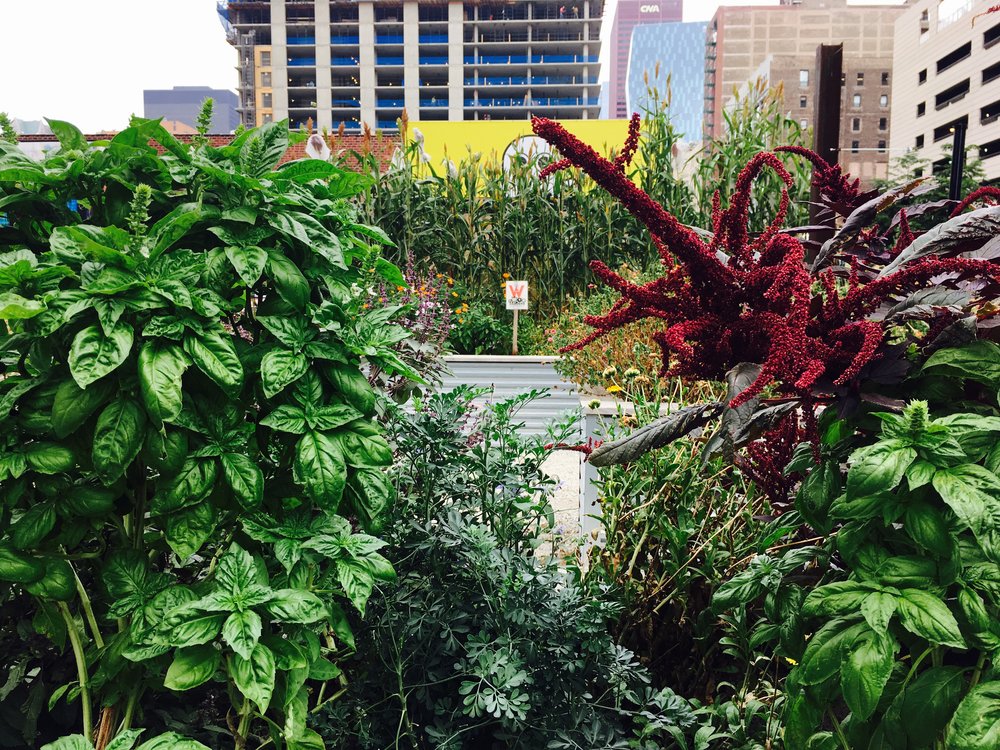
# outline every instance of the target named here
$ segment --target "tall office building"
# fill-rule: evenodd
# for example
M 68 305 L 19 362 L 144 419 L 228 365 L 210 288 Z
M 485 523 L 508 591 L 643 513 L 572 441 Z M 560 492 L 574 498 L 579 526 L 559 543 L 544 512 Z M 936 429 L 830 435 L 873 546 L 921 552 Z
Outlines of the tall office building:
M 977 146 L 988 180 L 1000 180 L 1000 19 L 997 15 L 975 17 L 996 3 L 981 0 L 974 2 L 941 2 L 937 0 L 917 0 L 895 23 L 892 131 L 891 145 L 893 154 L 897 156 L 910 150 L 929 162 L 934 171 L 945 167 L 947 155 L 944 147 L 953 143 L 955 128 L 966 129 L 966 145 Z
M 637 26 L 632 33 L 627 79 L 627 112 L 641 112 L 655 105 L 654 97 L 662 101 L 666 99 L 669 80 L 669 110 L 672 123 L 687 141 L 700 141 L 703 112 L 703 76 L 705 61 L 705 22 L 651 24 Z
M 879 5 L 849 5 L 847 0 L 781 0 L 781 5 L 765 7 L 720 7 L 707 29 L 706 47 L 704 136 L 709 139 L 720 133 L 724 123 L 723 113 L 739 89 L 753 79 L 761 76 L 772 85 L 782 84 L 785 110 L 805 128 L 813 126 L 817 49 L 821 44 L 843 44 L 843 69 L 840 134 L 840 164 L 853 175 L 865 181 L 885 177 L 888 171 L 894 23 L 906 7 Z
M 610 36 L 608 111 L 608 117 L 622 119 L 630 116 L 627 100 L 628 94 L 628 71 L 633 32 L 636 27 L 646 24 L 681 21 L 683 16 L 683 0 L 661 0 L 655 3 L 648 0 L 618 0 Z
M 239 56 L 241 115 L 247 126 L 288 117 L 293 128 L 311 121 L 316 128 L 359 127 L 361 123 L 392 130 L 404 109 L 415 120 L 525 119 L 533 115 L 564 119 L 588 119 L 598 117 L 600 33 L 603 0 L 529 0 L 517 2 L 466 2 L 433 0 L 232 0 L 220 3 L 220 11 Z

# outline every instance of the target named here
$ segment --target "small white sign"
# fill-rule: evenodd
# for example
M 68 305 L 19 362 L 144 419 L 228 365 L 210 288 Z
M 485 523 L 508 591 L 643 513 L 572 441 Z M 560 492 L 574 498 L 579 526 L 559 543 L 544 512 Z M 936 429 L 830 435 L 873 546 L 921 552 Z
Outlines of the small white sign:
M 511 310 L 528 310 L 528 285 L 527 281 L 509 280 L 505 282 L 505 291 L 506 309 Z

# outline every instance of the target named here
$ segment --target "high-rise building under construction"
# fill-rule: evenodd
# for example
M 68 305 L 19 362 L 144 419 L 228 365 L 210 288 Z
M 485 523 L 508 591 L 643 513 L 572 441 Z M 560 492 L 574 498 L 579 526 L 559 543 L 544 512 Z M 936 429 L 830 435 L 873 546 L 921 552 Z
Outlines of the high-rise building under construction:
M 287 117 L 294 128 L 311 122 L 316 128 L 360 127 L 361 123 L 391 130 L 404 109 L 413 120 L 445 120 L 524 119 L 532 115 L 563 119 L 591 119 L 599 115 L 599 53 L 603 0 L 528 0 L 520 2 L 462 2 L 435 0 L 233 0 L 219 3 L 219 10 L 238 54 L 240 114 L 247 127 Z

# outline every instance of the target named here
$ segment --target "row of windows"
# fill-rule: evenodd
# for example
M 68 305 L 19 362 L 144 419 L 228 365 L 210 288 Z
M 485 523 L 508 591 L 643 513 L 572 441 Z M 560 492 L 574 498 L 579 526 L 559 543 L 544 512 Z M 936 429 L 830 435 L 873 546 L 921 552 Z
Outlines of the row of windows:
M 968 127 L 968 116 L 964 116 L 955 120 L 949 122 L 935 129 L 933 134 L 935 142 L 947 138 L 953 134 L 956 126 Z M 985 106 L 980 109 L 980 125 L 986 125 L 1000 120 L 1000 99 L 992 103 Z M 915 148 L 922 148 L 925 144 L 925 136 L 922 134 L 915 137 Z
M 971 57 L 972 45 L 971 41 L 961 45 L 951 52 L 938 59 L 936 63 L 936 73 L 940 74 L 962 61 Z M 1000 23 L 983 33 L 983 45 L 984 49 L 990 48 L 1000 40 Z M 928 69 L 924 68 L 918 72 L 918 85 L 926 83 L 928 79 Z
M 887 153 L 887 142 L 884 140 L 878 140 L 877 145 L 877 153 Z M 851 143 L 851 153 L 856 154 L 860 152 L 860 141 L 852 140 Z
M 860 108 L 862 105 L 862 95 L 856 92 L 852 97 L 852 108 Z M 881 94 L 879 97 L 879 106 L 884 108 L 889 106 L 889 98 L 887 94 Z
M 810 73 L 809 69 L 800 69 L 800 87 L 809 87 Z M 890 73 L 884 70 L 880 75 L 880 86 L 888 86 L 890 83 Z M 865 85 L 865 72 L 856 72 L 856 86 L 860 87 Z M 846 84 L 846 77 L 842 76 L 841 85 Z
M 861 132 L 862 126 L 861 118 L 857 117 L 852 118 L 851 128 L 852 132 Z M 878 130 L 883 131 L 887 130 L 888 119 L 885 117 L 880 117 L 878 121 Z

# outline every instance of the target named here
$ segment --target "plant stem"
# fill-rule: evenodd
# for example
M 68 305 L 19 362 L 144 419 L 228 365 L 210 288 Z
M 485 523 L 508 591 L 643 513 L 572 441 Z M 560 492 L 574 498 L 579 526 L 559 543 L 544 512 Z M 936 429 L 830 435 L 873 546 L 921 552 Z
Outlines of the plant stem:
M 125 731 L 131 728 L 132 723 L 136 707 L 141 693 L 141 689 L 135 689 L 130 695 L 128 699 L 122 723 L 119 732 Z
M 252 702 L 245 697 L 240 712 L 240 719 L 236 734 L 236 745 L 237 750 L 243 750 L 247 745 L 250 724 L 252 719 L 253 707 Z
M 851 750 L 851 748 L 847 741 L 840 724 L 833 712 L 832 709 L 828 708 L 827 712 L 832 722 L 836 734 L 840 743 L 844 750 Z
M 88 742 L 92 742 L 92 716 L 91 697 L 89 687 L 89 680 L 83 644 L 74 619 L 66 603 L 61 601 L 56 603 L 67 627 L 67 633 L 71 643 L 77 667 L 82 711 L 83 735 Z
M 86 621 L 89 625 L 98 648 L 103 649 L 105 644 L 100 632 L 96 618 L 94 614 L 91 601 L 74 567 L 73 571 L 76 588 L 79 596 Z
M 976 687 L 981 677 L 986 658 L 986 652 L 982 651 L 980 654 L 970 681 L 969 689 L 971 690 Z

